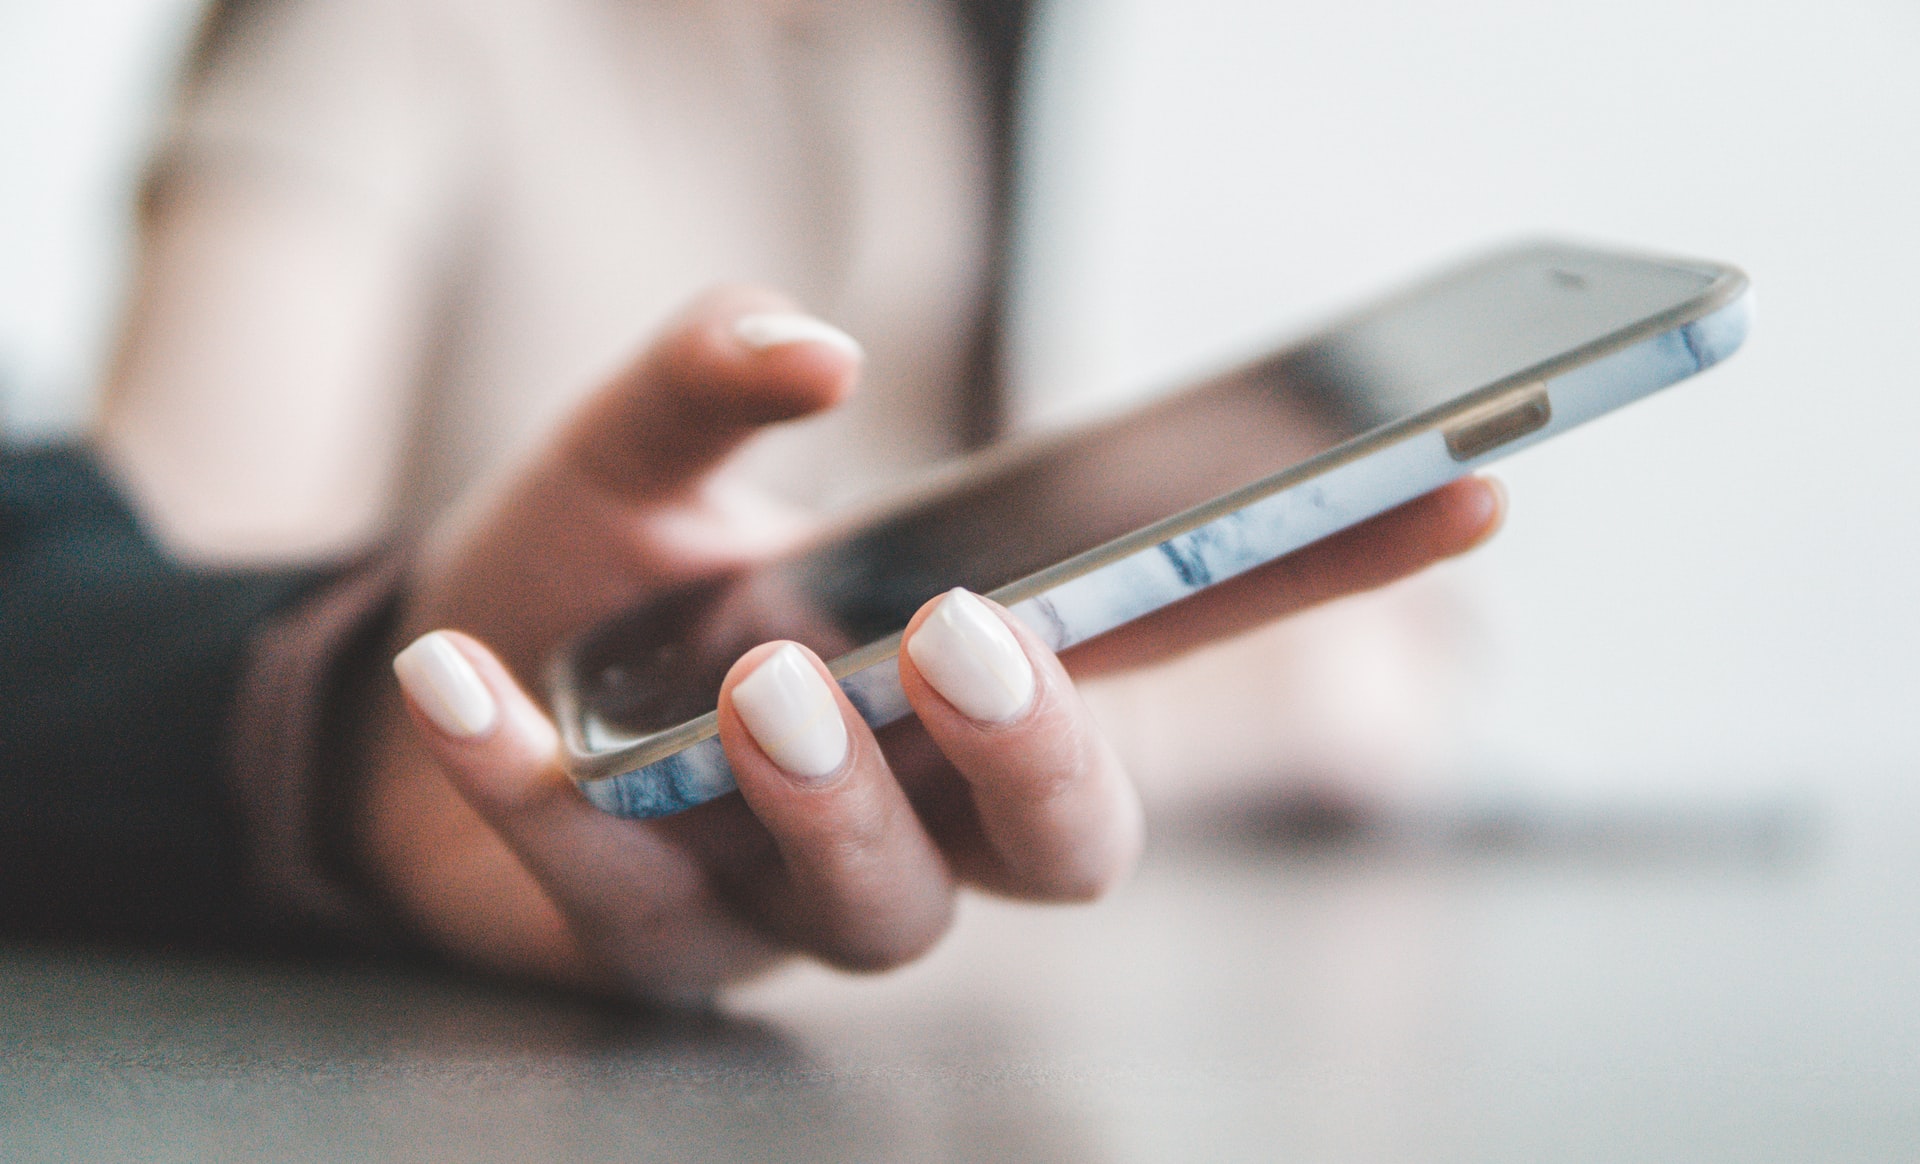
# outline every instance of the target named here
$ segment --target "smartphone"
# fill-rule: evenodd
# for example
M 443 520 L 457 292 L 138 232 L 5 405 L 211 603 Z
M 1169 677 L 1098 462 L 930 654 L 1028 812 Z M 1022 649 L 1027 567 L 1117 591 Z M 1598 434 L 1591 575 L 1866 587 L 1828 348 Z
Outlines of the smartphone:
M 1414 284 L 1271 353 L 1127 414 L 1042 439 L 1010 443 L 957 463 L 893 503 L 843 521 L 794 557 L 665 592 L 574 641 L 553 663 L 550 688 L 572 775 L 592 803 L 620 817 L 657 818 L 712 800 L 735 787 L 718 736 L 716 706 L 723 675 L 746 649 L 773 638 L 797 640 L 819 653 L 864 719 L 877 728 L 910 714 L 896 669 L 901 632 L 921 603 L 957 585 L 998 600 L 1056 650 L 1064 650 L 1432 490 L 1457 477 L 1703 370 L 1729 356 L 1747 336 L 1751 300 L 1745 275 L 1726 265 L 1537 241 L 1483 255 Z

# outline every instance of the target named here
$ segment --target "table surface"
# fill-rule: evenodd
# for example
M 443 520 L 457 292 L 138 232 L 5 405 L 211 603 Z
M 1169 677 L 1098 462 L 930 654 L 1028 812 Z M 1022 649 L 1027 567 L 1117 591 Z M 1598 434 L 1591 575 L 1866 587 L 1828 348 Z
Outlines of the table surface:
M 0 1159 L 25 1160 L 501 1159 L 1032 1160 L 1888 1160 L 1920 1155 L 1920 798 L 1885 778 L 1824 786 L 1804 804 L 1750 805 L 1673 814 L 1603 810 L 1468 813 L 1302 843 L 1293 817 L 1196 822 L 1163 834 L 1136 880 L 1099 906 L 1054 910 L 969 900 L 954 934 L 925 962 L 893 975 L 859 979 L 798 967 L 735 994 L 720 1015 L 666 1020 L 422 972 L 267 964 L 26 946 L 0 947 Z

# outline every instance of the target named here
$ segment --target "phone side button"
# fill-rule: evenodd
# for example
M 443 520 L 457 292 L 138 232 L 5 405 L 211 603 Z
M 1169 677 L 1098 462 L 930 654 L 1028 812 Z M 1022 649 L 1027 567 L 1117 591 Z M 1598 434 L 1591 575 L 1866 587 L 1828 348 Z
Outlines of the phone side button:
M 1512 441 L 1546 427 L 1551 419 L 1551 406 L 1546 386 L 1542 383 L 1532 385 L 1468 412 L 1445 431 L 1445 442 L 1452 459 L 1462 462 L 1469 461 Z

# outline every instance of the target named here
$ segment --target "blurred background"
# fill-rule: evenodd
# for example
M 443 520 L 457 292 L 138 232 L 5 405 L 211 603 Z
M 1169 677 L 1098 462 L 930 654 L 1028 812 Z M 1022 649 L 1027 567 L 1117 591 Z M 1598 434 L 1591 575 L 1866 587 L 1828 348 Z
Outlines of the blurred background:
M 1114 0 L 1057 5 L 1047 49 L 1045 124 L 1034 133 L 1036 212 L 1029 225 L 1021 355 L 1027 376 L 1099 388 L 1154 385 L 1432 261 L 1518 233 L 1549 232 L 1718 258 L 1744 266 L 1757 285 L 1760 319 L 1748 350 L 1716 373 L 1502 465 L 1515 497 L 1508 529 L 1470 564 L 1492 650 L 1474 767 L 1579 793 L 1712 794 L 1870 770 L 1900 780 L 1920 772 L 1920 455 L 1920 350 L 1913 342 L 1920 235 L 1920 9 L 1906 3 L 1527 2 L 1280 4 L 1234 0 Z
M 1901 781 L 1920 770 L 1920 561 L 1919 350 L 1912 340 L 1920 221 L 1920 8 L 1889 0 L 1800 5 L 1640 0 L 1546 5 L 1519 2 L 1278 4 L 1257 0 L 1060 0 L 1046 8 L 1034 64 L 1016 300 L 1015 379 L 1054 387 L 1052 410 L 1165 387 L 1259 346 L 1425 266 L 1519 234 L 1556 233 L 1733 261 L 1754 276 L 1763 315 L 1748 351 L 1712 375 L 1506 464 L 1516 500 L 1507 532 L 1460 571 L 1485 623 L 1484 687 L 1464 778 L 1575 796 L 1815 794 L 1835 772 Z M 191 0 L 5 0 L 0 11 L 0 403 L 9 439 L 51 439 L 85 425 L 124 284 L 132 183 L 201 6 Z
M 1551 233 L 1733 261 L 1754 277 L 1761 316 L 1747 350 L 1710 374 L 1502 465 L 1514 496 L 1507 531 L 1451 573 L 1483 625 L 1469 750 L 1441 808 L 1380 843 L 1273 845 L 1271 833 L 1174 829 L 1132 884 L 1094 908 L 1046 911 L 975 896 L 933 957 L 877 979 L 799 967 L 738 992 L 710 1026 L 631 1028 L 579 1003 L 381 971 L 0 947 L 0 1153 L 12 1158 L 244 1159 L 423 1158 L 1042 1159 L 1902 1159 L 1920 1138 L 1920 452 L 1920 295 L 1920 8 L 1908 0 L 1276 3 L 1272 0 L 1053 0 L 1032 62 L 1011 352 L 1018 382 L 1067 390 L 1016 402 L 1036 424 L 1180 382 L 1458 253 L 1526 234 Z M 191 0 L 0 0 L 0 416 L 11 441 L 53 440 L 85 427 L 123 287 L 132 184 L 201 6 Z

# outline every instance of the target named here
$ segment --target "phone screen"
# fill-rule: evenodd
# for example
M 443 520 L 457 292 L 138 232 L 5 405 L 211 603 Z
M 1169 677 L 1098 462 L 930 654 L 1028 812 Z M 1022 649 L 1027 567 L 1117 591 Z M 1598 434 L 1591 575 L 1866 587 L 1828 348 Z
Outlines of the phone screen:
M 598 629 L 576 646 L 570 662 L 587 742 L 596 749 L 615 746 L 711 712 L 727 669 L 751 646 L 777 637 L 802 642 L 827 660 L 901 631 L 921 604 L 954 586 L 984 594 L 1291 467 L 1374 430 L 1411 419 L 1692 301 L 1713 284 L 1713 271 L 1570 248 L 1540 246 L 1505 252 L 1440 276 L 1322 330 L 1290 348 L 1125 415 L 1063 436 L 989 452 L 927 493 L 785 561 L 672 590 Z

